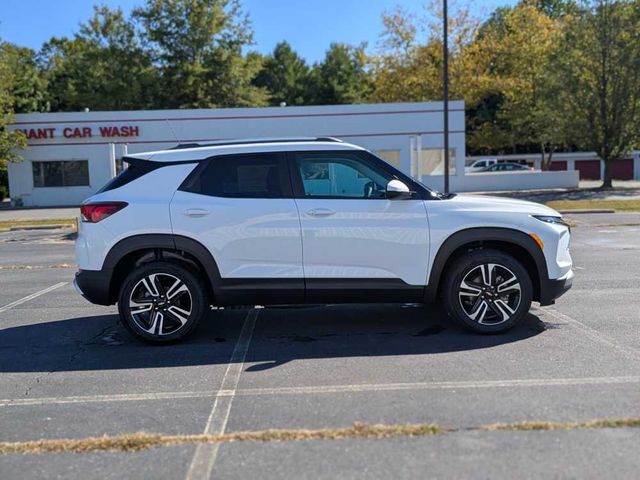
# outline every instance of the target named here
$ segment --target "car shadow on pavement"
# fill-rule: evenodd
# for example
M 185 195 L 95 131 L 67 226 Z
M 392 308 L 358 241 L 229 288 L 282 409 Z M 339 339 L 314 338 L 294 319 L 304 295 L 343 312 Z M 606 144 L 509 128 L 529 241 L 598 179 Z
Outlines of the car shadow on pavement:
M 268 308 L 260 310 L 246 359 L 246 371 L 260 371 L 280 366 L 292 360 L 401 355 L 434 355 L 440 353 L 484 349 L 527 339 L 546 331 L 547 325 L 531 313 L 517 326 L 507 333 L 499 335 L 479 335 L 468 332 L 454 325 L 439 308 L 420 305 L 330 305 L 326 306 L 291 308 Z M 118 322 L 118 316 L 108 315 L 75 318 L 11 327 L 0 330 L 0 372 L 44 372 L 153 368 L 224 364 L 228 363 L 248 309 L 213 310 L 190 338 L 181 343 L 157 347 L 138 342 Z

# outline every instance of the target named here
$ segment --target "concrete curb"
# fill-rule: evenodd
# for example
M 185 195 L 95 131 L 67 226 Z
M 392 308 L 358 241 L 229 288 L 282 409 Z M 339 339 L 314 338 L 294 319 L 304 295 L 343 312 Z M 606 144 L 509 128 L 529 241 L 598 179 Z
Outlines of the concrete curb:
M 615 209 L 576 209 L 574 210 L 559 210 L 559 213 L 563 214 L 596 214 L 615 213 Z

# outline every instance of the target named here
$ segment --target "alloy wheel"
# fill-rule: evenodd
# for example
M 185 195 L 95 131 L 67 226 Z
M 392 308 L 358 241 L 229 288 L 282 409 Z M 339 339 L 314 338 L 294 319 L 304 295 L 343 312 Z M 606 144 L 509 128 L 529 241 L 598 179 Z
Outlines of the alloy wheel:
M 460 304 L 465 314 L 473 321 L 483 325 L 497 325 L 508 321 L 516 312 L 520 304 L 522 295 L 520 282 L 514 273 L 509 269 L 502 265 L 494 263 L 485 263 L 472 268 L 464 277 L 460 284 L 458 293 Z
M 154 273 L 146 276 L 137 282 L 131 292 L 129 300 L 129 309 L 131 316 L 138 327 L 148 333 L 161 336 L 174 333 L 184 326 L 188 321 L 193 309 L 193 298 L 186 284 L 176 276 L 165 273 Z

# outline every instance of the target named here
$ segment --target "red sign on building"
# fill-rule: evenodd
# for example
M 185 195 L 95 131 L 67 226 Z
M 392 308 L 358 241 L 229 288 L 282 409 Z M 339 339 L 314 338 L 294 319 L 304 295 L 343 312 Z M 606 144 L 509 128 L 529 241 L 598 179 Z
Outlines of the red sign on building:
M 139 127 L 130 125 L 117 125 L 115 126 L 103 126 L 96 129 L 92 127 L 66 127 L 59 129 L 55 127 L 41 128 L 17 129 L 23 132 L 28 140 L 47 140 L 56 138 L 60 134 L 56 133 L 60 130 L 63 137 L 68 139 L 83 138 L 120 138 L 139 137 Z

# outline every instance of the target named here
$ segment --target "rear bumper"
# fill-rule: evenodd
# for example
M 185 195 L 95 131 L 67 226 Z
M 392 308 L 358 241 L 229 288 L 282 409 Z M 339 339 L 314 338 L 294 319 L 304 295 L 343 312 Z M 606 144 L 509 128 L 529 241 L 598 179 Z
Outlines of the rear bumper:
M 551 305 L 556 302 L 554 301 L 568 291 L 571 287 L 573 282 L 574 274 L 571 269 L 568 273 L 559 279 L 548 279 L 545 281 L 541 282 L 540 303 L 541 306 Z
M 97 270 L 99 271 L 87 270 L 80 270 L 76 273 L 73 285 L 76 291 L 80 294 L 87 300 L 92 303 L 102 305 L 110 305 L 114 303 L 111 299 L 110 290 L 110 284 L 112 271 L 109 269 Z

